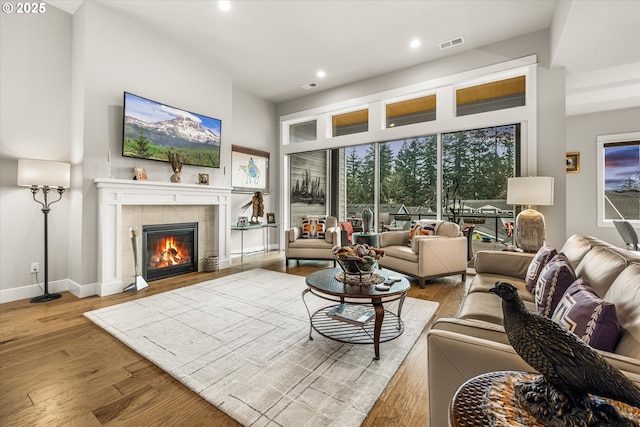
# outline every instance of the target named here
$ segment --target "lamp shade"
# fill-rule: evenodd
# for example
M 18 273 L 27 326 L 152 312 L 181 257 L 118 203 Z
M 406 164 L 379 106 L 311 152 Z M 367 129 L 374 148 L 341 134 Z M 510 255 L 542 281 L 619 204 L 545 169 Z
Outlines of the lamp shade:
M 18 186 L 32 186 L 45 187 L 43 186 L 69 188 L 70 184 L 70 164 L 68 163 L 44 160 L 30 159 L 18 159 L 18 173 L 17 182 Z
M 554 177 L 515 177 L 508 179 L 507 196 L 507 203 L 511 205 L 553 205 L 554 191 Z

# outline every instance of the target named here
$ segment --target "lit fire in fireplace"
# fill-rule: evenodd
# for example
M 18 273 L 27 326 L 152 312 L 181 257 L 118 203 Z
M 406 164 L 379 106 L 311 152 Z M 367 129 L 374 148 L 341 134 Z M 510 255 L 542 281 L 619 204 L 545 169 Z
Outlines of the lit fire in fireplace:
M 190 249 L 188 244 L 182 244 L 172 236 L 160 239 L 158 239 L 154 252 L 150 254 L 149 261 L 150 267 L 154 269 L 168 267 L 184 263 L 190 263 L 191 261 Z

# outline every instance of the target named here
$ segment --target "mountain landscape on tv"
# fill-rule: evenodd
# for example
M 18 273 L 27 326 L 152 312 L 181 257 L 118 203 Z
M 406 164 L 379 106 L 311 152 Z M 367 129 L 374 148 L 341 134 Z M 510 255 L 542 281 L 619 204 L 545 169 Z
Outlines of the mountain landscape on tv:
M 184 164 L 218 168 L 220 156 L 220 120 L 201 116 L 161 104 L 126 93 L 125 98 L 125 104 L 123 134 L 123 156 L 155 160 L 168 161 L 170 151 L 176 153 Z

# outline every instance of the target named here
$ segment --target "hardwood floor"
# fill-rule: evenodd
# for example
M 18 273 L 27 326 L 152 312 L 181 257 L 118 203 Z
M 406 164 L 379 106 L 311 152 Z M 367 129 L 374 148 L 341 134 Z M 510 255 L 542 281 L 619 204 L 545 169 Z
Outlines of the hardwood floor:
M 245 256 L 243 264 L 235 258 L 233 267 L 211 273 L 194 273 L 153 282 L 147 289 L 104 297 L 77 298 L 66 291 L 60 300 L 33 305 L 26 300 L 0 304 L 0 426 L 235 426 L 239 424 L 85 318 L 84 312 L 155 294 L 258 267 L 302 276 L 332 265 L 328 262 L 301 261 L 299 266 L 292 262 L 287 267 L 281 251 Z M 426 328 L 362 426 L 428 426 L 426 351 Z M 413 284 L 408 296 L 440 302 L 435 318 L 455 315 L 465 290 L 458 276 L 431 281 L 424 290 Z

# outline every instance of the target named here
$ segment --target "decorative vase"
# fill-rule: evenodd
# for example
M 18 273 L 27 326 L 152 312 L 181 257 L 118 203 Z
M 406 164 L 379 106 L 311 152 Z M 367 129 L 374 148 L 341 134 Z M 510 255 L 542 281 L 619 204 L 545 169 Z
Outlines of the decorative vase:
M 170 180 L 171 182 L 176 183 L 180 183 L 181 181 L 181 176 L 180 172 L 175 172 L 175 173 L 171 175 Z
M 366 233 L 371 233 L 372 231 L 373 217 L 373 213 L 369 208 L 365 208 L 362 213 L 362 222 L 363 232 Z

